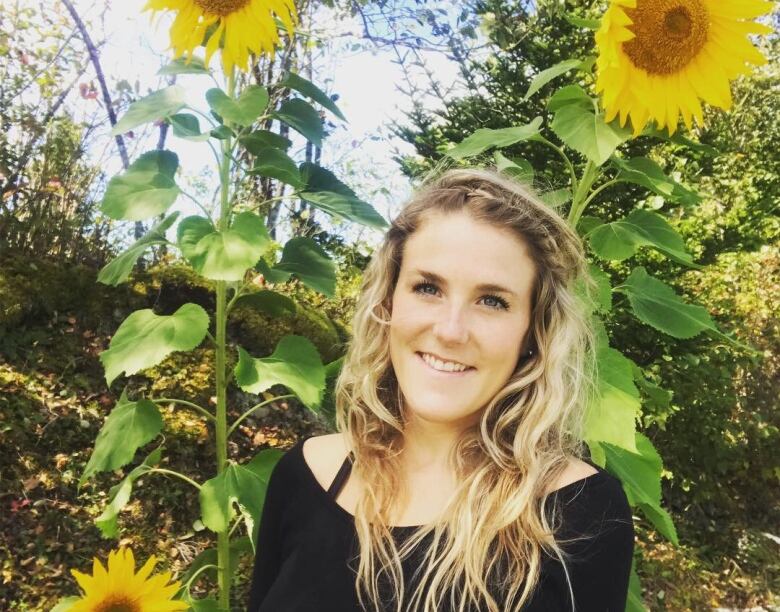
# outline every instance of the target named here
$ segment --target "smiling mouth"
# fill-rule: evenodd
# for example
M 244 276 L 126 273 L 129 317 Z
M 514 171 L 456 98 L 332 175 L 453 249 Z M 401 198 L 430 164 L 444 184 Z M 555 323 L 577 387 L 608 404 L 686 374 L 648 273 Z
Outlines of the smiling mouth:
M 419 352 L 415 352 L 415 354 L 418 358 L 429 370 L 440 374 L 449 375 L 463 375 L 475 370 L 477 369 L 471 366 L 466 366 L 465 369 L 448 370 L 444 369 L 439 369 L 435 367 L 424 358 L 423 357 L 423 353 Z

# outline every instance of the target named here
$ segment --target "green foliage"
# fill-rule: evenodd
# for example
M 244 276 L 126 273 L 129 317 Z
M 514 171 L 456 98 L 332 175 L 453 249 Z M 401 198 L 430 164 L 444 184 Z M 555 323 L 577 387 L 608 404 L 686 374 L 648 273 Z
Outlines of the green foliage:
M 594 457 L 604 463 L 598 455 L 598 447 L 595 443 L 609 443 L 636 452 L 634 429 L 635 418 L 640 408 L 639 394 L 633 382 L 630 361 L 617 351 L 607 345 L 606 339 L 601 339 L 598 349 L 599 377 L 599 397 L 588 408 L 585 430 L 585 435 Z
M 273 117 L 287 124 L 298 132 L 315 145 L 321 146 L 324 133 L 321 120 L 318 112 L 308 103 L 301 99 L 294 98 L 286 100 L 277 111 L 272 114 Z
M 293 274 L 312 289 L 321 293 L 332 298 L 335 289 L 336 279 L 335 267 L 325 251 L 315 242 L 309 238 L 299 237 L 293 237 L 285 244 L 281 259 L 278 264 L 274 266 L 274 270 Z
M 691 191 L 664 173 L 663 169 L 653 160 L 645 157 L 637 157 L 629 160 L 623 160 L 619 158 L 613 158 L 611 162 L 618 167 L 619 172 L 615 180 L 632 182 L 644 187 L 672 202 L 679 202 L 688 206 L 701 202 L 701 196 L 695 192 Z
M 161 416 L 156 406 L 148 400 L 130 402 L 123 391 L 118 403 L 106 420 L 96 440 L 94 450 L 79 482 L 81 485 L 95 472 L 114 470 L 131 462 L 137 450 L 157 436 L 163 425 Z
M 639 505 L 651 519 L 654 525 L 674 544 L 678 544 L 677 534 L 671 519 L 666 511 L 661 508 L 661 494 L 660 477 L 663 466 L 661 459 L 653 445 L 644 435 L 637 433 L 636 438 L 637 453 L 627 452 L 622 448 L 606 444 L 602 444 L 607 466 L 613 469 L 624 485 L 624 489 L 631 505 Z
M 246 88 L 236 100 L 232 99 L 220 89 L 216 88 L 210 89 L 206 94 L 207 101 L 212 110 L 225 121 L 241 126 L 251 126 L 254 122 L 267 107 L 269 100 L 268 91 L 263 87 L 255 85 Z
M 345 117 L 337 106 L 330 97 L 326 94 L 313 83 L 297 74 L 290 72 L 285 76 L 280 83 L 280 87 L 287 87 L 299 92 L 313 100 L 329 110 L 340 119 L 346 121 Z
M 642 210 L 634 210 L 624 219 L 597 226 L 587 232 L 587 237 L 591 248 L 596 255 L 603 259 L 621 261 L 634 256 L 640 246 L 649 246 L 658 250 L 671 259 L 685 265 L 695 268 L 702 268 L 693 262 L 683 240 L 664 218 L 654 212 Z
M 535 117 L 528 125 L 499 129 L 489 129 L 485 128 L 477 130 L 453 148 L 447 151 L 447 155 L 457 160 L 467 157 L 472 157 L 495 147 L 501 148 L 532 139 L 539 134 L 539 129 L 542 123 L 542 117 Z
M 221 531 L 228 528 L 235 514 L 234 503 L 238 508 L 245 523 L 251 550 L 254 554 L 257 541 L 257 532 L 264 502 L 267 485 L 274 467 L 282 454 L 276 449 L 266 449 L 258 454 L 245 465 L 230 464 L 221 474 L 203 484 L 199 496 L 204 524 L 214 531 Z M 242 538 L 238 538 L 236 544 L 231 547 L 231 558 L 245 549 Z
M 255 146 L 252 151 L 255 157 L 255 165 L 250 172 L 277 179 L 298 189 L 302 189 L 304 186 L 303 180 L 296 164 L 284 151 L 270 146 L 262 147 Z
M 264 223 L 258 215 L 250 212 L 242 212 L 235 216 L 230 227 L 224 230 L 217 229 L 210 219 L 198 216 L 190 216 L 181 221 L 177 229 L 177 243 L 183 254 L 196 271 L 206 278 L 217 280 L 238 281 L 244 278 L 246 270 L 254 265 L 270 246 L 270 238 Z
M 126 281 L 130 275 L 138 259 L 153 245 L 162 245 L 168 243 L 165 234 L 179 216 L 179 211 L 175 211 L 159 222 L 143 236 L 136 241 L 127 249 L 101 269 L 97 281 L 107 285 L 116 286 Z
M 603 165 L 612 155 L 616 148 L 628 140 L 631 134 L 628 128 L 621 128 L 616 120 L 608 124 L 604 120 L 604 113 L 598 110 L 597 101 L 586 96 L 569 98 L 564 101 L 559 97 L 554 96 L 550 98 L 550 109 L 555 114 L 550 127 L 562 142 L 581 154 L 598 166 Z M 569 86 L 570 89 L 578 86 Z
M 111 135 L 118 135 L 150 122 L 165 118 L 176 113 L 184 107 L 186 94 L 185 90 L 176 84 L 150 94 L 131 104 L 125 113 L 117 122 L 111 131 Z
M 3 76 L 0 91 L 0 252 L 25 254 L 62 263 L 102 264 L 111 252 L 108 240 L 111 221 L 97 216 L 92 184 L 100 175 L 99 165 L 86 158 L 94 137 L 94 126 L 85 122 L 76 121 L 65 112 L 65 101 L 72 97 L 73 75 L 79 74 L 88 60 L 83 45 L 63 44 L 73 32 L 65 11 L 51 11 L 30 3 L 3 3 L 0 13 L 0 72 Z
M 285 386 L 291 390 L 311 409 L 315 410 L 319 407 L 325 382 L 325 371 L 319 356 L 313 344 L 304 337 L 289 335 L 280 340 L 273 354 L 266 358 L 254 359 L 239 346 L 239 361 L 234 371 L 237 384 L 245 391 L 258 394 L 277 384 Z
M 125 319 L 112 338 L 109 348 L 101 353 L 100 358 L 106 373 L 106 381 L 109 386 L 122 373 L 129 375 L 157 364 L 173 351 L 188 351 L 198 346 L 203 340 L 208 330 L 209 316 L 201 306 L 189 303 L 181 306 L 171 315 L 157 315 L 150 309 L 137 310 Z
M 173 177 L 178 169 L 178 155 L 169 151 L 150 151 L 142 155 L 121 174 L 114 177 L 109 181 L 100 209 L 113 219 L 128 220 L 142 220 L 164 213 L 175 201 L 181 192 Z
M 95 523 L 104 537 L 115 538 L 119 535 L 117 518 L 120 512 L 126 505 L 130 499 L 134 482 L 144 475 L 150 472 L 153 467 L 160 462 L 162 448 L 158 447 L 147 456 L 141 464 L 136 467 L 117 485 L 110 489 L 108 503 L 102 513 L 95 519 Z
M 172 61 L 158 71 L 158 75 L 198 74 L 209 74 L 210 70 L 206 68 L 203 59 L 196 56 L 189 58 L 179 58 Z
M 206 141 L 210 136 L 209 132 L 201 133 L 200 122 L 196 116 L 188 113 L 177 113 L 167 118 L 167 122 L 173 127 L 173 135 L 177 137 L 196 142 Z
M 387 223 L 370 205 L 359 198 L 354 191 L 337 178 L 332 172 L 316 164 L 305 162 L 299 167 L 307 187 L 299 194 L 302 199 L 338 218 L 362 224 L 373 228 L 380 229 L 387 227 Z

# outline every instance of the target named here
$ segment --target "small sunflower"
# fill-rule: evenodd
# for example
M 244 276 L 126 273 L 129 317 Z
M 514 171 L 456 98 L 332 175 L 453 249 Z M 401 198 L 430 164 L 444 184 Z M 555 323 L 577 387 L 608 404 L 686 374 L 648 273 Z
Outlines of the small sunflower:
M 153 555 L 136 575 L 134 555 L 130 549 L 121 548 L 108 554 L 107 571 L 96 557 L 93 561 L 93 572 L 92 577 L 72 569 L 71 572 L 84 592 L 83 597 L 74 603 L 68 612 L 170 612 L 189 609 L 188 604 L 183 601 L 171 599 L 179 589 L 179 582 L 168 584 L 171 574 L 167 572 L 148 579 L 157 561 Z
M 596 36 L 598 52 L 596 92 L 602 93 L 607 122 L 619 115 L 622 127 L 630 115 L 635 136 L 639 135 L 649 120 L 655 121 L 660 129 L 666 126 L 672 135 L 676 130 L 681 113 L 689 130 L 694 119 L 703 126 L 703 116 L 700 99 L 725 110 L 731 107 L 730 80 L 741 74 L 750 74 L 747 64 L 762 65 L 767 61 L 746 36 L 750 34 L 769 34 L 773 29 L 751 20 L 772 10 L 773 2 L 761 0 L 611 0 Z
M 246 72 L 249 52 L 259 55 L 266 53 L 273 57 L 279 37 L 273 13 L 279 16 L 288 32 L 292 34 L 297 17 L 294 0 L 149 0 L 143 10 L 162 11 L 178 11 L 170 30 L 171 45 L 176 59 L 187 53 L 188 60 L 197 46 L 201 45 L 207 35 L 205 62 L 206 66 L 223 39 L 222 62 L 225 72 L 229 73 L 234 65 Z

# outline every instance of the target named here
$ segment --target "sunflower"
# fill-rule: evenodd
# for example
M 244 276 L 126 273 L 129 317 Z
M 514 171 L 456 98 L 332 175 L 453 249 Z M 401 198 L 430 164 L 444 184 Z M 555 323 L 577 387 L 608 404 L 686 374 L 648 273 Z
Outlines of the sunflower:
M 250 51 L 256 55 L 266 53 L 273 57 L 279 37 L 273 16 L 273 12 L 282 20 L 288 33 L 292 34 L 297 17 L 294 0 L 149 0 L 143 10 L 160 11 L 179 11 L 170 29 L 171 46 L 177 59 L 186 53 L 189 61 L 195 48 L 203 43 L 207 36 L 205 61 L 206 66 L 222 41 L 222 62 L 225 72 L 229 73 L 235 65 L 245 72 Z
M 130 549 L 121 548 L 108 554 L 107 571 L 96 557 L 93 561 L 93 575 L 89 576 L 75 570 L 70 570 L 84 593 L 83 597 L 74 603 L 68 612 L 169 612 L 189 609 L 188 604 L 183 601 L 171 599 L 179 589 L 179 582 L 168 583 L 170 579 L 170 572 L 163 573 L 147 580 L 157 561 L 153 555 L 136 575 L 134 555 Z
M 639 135 L 649 120 L 655 121 L 660 129 L 666 126 L 672 135 L 676 130 L 681 113 L 689 131 L 694 117 L 699 125 L 704 125 L 700 99 L 728 111 L 731 105 L 730 80 L 741 74 L 750 74 L 747 64 L 762 65 L 767 60 L 751 43 L 746 35 L 771 33 L 773 29 L 751 20 L 770 11 L 774 3 L 762 0 L 611 0 L 595 38 L 598 50 L 596 93 L 602 92 L 607 123 L 619 114 L 622 127 L 630 115 L 635 137 Z

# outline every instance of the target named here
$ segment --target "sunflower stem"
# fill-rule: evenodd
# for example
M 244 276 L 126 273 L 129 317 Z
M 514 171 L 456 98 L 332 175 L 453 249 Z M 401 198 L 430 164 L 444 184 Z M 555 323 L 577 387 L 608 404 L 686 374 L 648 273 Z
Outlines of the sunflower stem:
M 589 201 L 587 197 L 591 187 L 599 175 L 598 166 L 593 162 L 589 160 L 586 165 L 574 195 L 568 217 L 568 222 L 572 228 L 576 228 L 584 210 Z
M 162 404 L 171 403 L 185 405 L 197 412 L 211 421 L 214 421 L 214 415 L 206 409 L 195 403 L 180 399 L 172 398 L 155 398 L 150 401 L 156 404 Z
M 576 191 L 578 187 L 578 183 L 576 173 L 573 165 L 569 157 L 568 157 L 563 149 L 539 134 L 534 140 L 546 145 L 554 150 L 564 161 L 569 171 L 570 175 L 571 186 L 572 192 Z
M 227 316 L 226 299 L 227 282 L 219 279 L 216 284 L 216 393 L 217 401 L 215 431 L 216 435 L 217 475 L 222 474 L 227 464 L 227 431 L 226 398 L 227 378 L 225 369 L 226 363 L 226 320 Z M 226 529 L 217 533 L 218 573 L 219 608 L 226 610 L 230 609 L 230 535 Z M 223 231 L 227 229 L 230 213 L 230 185 L 232 138 L 229 136 L 220 142 L 221 146 L 222 160 L 220 166 L 220 208 L 218 231 Z M 234 97 L 236 80 L 232 68 L 227 74 L 227 93 L 230 98 Z M 230 127 L 229 123 L 225 122 L 226 127 Z M 229 508 L 222 509 L 227 512 Z
M 228 431 L 228 437 L 232 434 L 242 421 L 259 409 L 270 403 L 286 399 L 295 397 L 294 393 L 285 395 L 277 396 L 256 404 L 246 411 L 235 420 Z
M 617 179 L 613 179 L 604 183 L 590 193 L 583 203 L 582 210 L 584 211 L 587 207 L 601 192 L 615 184 L 622 182 Z
M 151 473 L 156 473 L 165 474 L 177 477 L 186 482 L 194 487 L 199 490 L 202 488 L 201 485 L 196 482 L 183 474 L 179 472 L 162 468 L 150 468 L 148 472 Z

